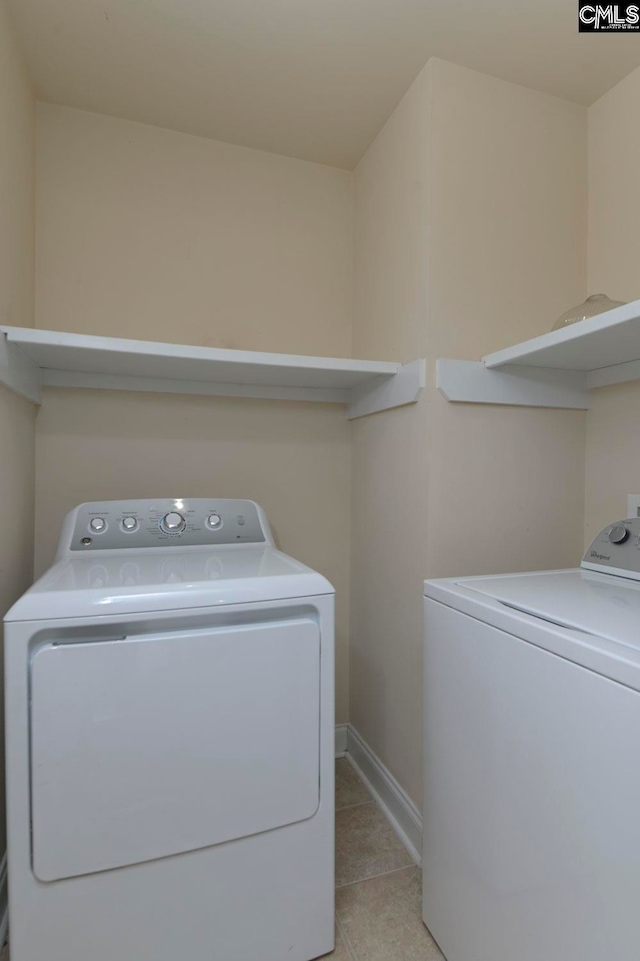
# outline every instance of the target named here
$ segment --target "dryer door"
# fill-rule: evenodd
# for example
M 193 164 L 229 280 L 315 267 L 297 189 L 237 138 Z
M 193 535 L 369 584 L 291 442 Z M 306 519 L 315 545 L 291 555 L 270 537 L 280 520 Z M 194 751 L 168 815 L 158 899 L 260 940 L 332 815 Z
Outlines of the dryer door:
M 35 650 L 31 663 L 31 751 L 33 872 L 41 881 L 49 881 L 96 872 L 225 842 L 312 817 L 319 805 L 319 689 L 320 631 L 315 619 L 301 617 L 200 631 L 140 636 L 118 640 L 46 645 Z

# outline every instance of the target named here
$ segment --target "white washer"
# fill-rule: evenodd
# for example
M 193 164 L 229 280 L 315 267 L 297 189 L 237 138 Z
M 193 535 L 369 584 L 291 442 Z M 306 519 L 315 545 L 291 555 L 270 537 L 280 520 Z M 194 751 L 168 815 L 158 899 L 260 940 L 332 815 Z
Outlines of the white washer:
M 605 527 L 587 551 L 581 569 L 517 575 L 438 580 L 425 583 L 424 920 L 449 961 L 638 961 L 640 938 L 640 519 L 631 519 Z
M 334 590 L 325 578 L 276 549 L 263 511 L 251 501 L 170 499 L 103 502 L 79 505 L 65 520 L 55 565 L 6 614 L 5 645 L 9 899 L 12 961 L 177 961 L 307 961 L 332 950 L 334 941 Z

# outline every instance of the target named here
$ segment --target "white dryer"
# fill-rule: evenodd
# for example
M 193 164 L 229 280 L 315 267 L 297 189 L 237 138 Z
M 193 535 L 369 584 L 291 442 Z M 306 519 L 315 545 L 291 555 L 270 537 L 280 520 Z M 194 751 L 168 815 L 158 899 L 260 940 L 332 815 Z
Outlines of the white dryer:
M 11 961 L 273 961 L 309 961 L 333 948 L 334 762 L 334 590 L 325 578 L 276 549 L 263 511 L 250 500 L 163 499 L 87 503 L 66 517 L 54 566 L 14 605 L 5 618 L 5 655 L 9 897 Z
M 640 519 L 628 519 L 608 526 L 594 540 L 579 569 L 515 575 L 438 580 L 425 583 L 424 748 L 424 920 L 449 961 L 638 961 L 640 946 Z

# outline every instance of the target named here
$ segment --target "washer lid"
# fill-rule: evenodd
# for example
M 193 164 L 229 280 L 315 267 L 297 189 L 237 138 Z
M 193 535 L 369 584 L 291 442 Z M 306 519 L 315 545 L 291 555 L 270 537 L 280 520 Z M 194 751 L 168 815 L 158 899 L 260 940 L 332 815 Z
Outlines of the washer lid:
M 468 616 L 464 622 L 458 622 L 458 628 L 473 636 L 473 620 L 481 621 L 519 639 L 632 688 L 640 692 L 640 583 L 623 577 L 577 569 L 560 571 L 538 572 L 502 576 L 443 579 L 425 582 L 425 596 Z M 427 637 L 429 608 L 427 603 Z
M 565 628 L 612 641 L 640 651 L 640 583 L 623 577 L 580 570 L 567 570 L 480 578 L 457 579 L 455 583 L 467 590 L 495 600 L 513 610 L 528 614 Z
M 213 548 L 194 547 L 178 552 L 162 550 L 119 551 L 62 559 L 46 572 L 6 614 L 6 621 L 50 619 L 135 613 L 237 604 L 303 597 L 334 593 L 333 587 L 322 575 L 274 548 L 232 545 Z

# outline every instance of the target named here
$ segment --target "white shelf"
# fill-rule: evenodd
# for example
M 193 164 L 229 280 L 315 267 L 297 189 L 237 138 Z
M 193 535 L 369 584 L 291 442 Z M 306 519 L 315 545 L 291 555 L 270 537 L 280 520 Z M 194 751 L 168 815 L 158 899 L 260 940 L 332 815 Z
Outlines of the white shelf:
M 63 386 L 184 393 L 323 402 L 348 404 L 347 417 L 352 418 L 416 401 L 424 388 L 425 362 L 420 360 L 407 364 L 267 353 L 170 344 L 0 326 L 0 382 L 38 404 L 43 386 Z
M 590 389 L 640 378 L 640 300 L 628 304 L 558 331 L 552 332 L 485 356 L 481 362 L 439 360 L 437 366 L 438 387 L 450 401 L 588 409 L 590 405 Z

